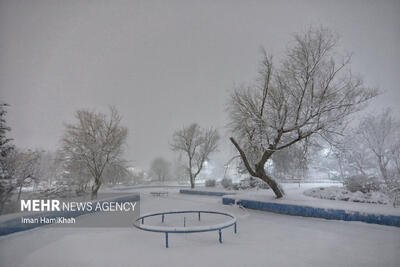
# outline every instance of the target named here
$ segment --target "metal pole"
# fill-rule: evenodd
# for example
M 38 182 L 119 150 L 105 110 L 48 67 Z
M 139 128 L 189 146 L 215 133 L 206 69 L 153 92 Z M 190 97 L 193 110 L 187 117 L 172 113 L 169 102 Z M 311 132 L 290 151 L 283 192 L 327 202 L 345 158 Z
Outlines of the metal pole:
M 198 219 L 200 222 L 200 212 L 198 212 Z
M 144 224 L 144 218 L 142 218 L 142 224 Z
M 168 248 L 168 232 L 165 233 L 166 243 L 166 248 Z
M 164 223 L 164 214 L 162 214 L 162 223 Z
M 237 224 L 235 222 L 234 227 L 234 232 L 236 235 L 237 231 Z
M 220 228 L 219 231 L 219 242 L 222 243 L 222 232 Z
M 186 217 L 184 217 L 184 228 L 186 225 Z

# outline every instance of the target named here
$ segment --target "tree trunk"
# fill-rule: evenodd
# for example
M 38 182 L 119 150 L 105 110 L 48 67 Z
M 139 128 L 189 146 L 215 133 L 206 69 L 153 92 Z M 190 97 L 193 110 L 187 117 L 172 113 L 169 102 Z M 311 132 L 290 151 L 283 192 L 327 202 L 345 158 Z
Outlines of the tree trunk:
M 20 199 L 23 185 L 23 182 L 22 182 L 19 187 L 18 197 L 17 198 L 17 203 Z
M 195 186 L 193 176 L 194 175 L 190 174 L 190 180 L 191 188 L 193 189 Z
M 388 177 L 387 172 L 386 165 L 385 165 L 381 156 L 378 156 L 378 161 L 379 167 L 382 177 L 386 183 L 388 181 Z
M 192 171 L 192 159 L 189 155 L 189 170 L 190 180 L 191 188 L 193 189 L 195 187 L 193 174 Z
M 273 150 L 264 152 L 263 156 L 260 161 L 256 164 L 255 169 L 255 171 L 252 169 L 243 150 L 241 149 L 239 145 L 235 140 L 235 139 L 231 137 L 230 139 L 240 154 L 246 168 L 251 176 L 257 177 L 261 179 L 267 183 L 271 188 L 275 194 L 277 199 L 278 198 L 282 198 L 284 194 L 283 190 L 281 190 L 281 189 L 276 181 L 267 175 L 264 168 L 265 164 L 270 157 L 272 156 L 273 152 Z
M 102 183 L 100 179 L 101 178 L 96 178 L 95 180 L 95 184 L 92 186 L 91 199 L 97 199 L 97 195 L 98 191 L 100 188 Z
M 284 194 L 284 193 L 279 186 L 277 182 L 266 174 L 264 168 L 257 168 L 256 173 L 258 178 L 259 178 L 266 182 L 271 188 L 275 194 L 276 196 L 276 198 L 282 198 Z

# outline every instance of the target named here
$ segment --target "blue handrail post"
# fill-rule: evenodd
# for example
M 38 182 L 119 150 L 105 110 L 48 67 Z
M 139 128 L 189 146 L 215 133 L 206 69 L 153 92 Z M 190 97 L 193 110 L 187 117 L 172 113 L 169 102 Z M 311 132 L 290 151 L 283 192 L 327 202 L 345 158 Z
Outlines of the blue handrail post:
M 164 214 L 162 214 L 162 222 L 163 224 L 165 219 L 164 218 Z
M 144 224 L 144 216 L 142 219 L 142 224 Z
M 166 244 L 166 248 L 168 248 L 168 232 L 165 232 Z
M 200 222 L 200 212 L 198 212 L 198 219 Z
M 222 243 L 222 232 L 220 228 L 219 231 L 219 242 Z
M 234 232 L 236 235 L 237 231 L 237 223 L 234 223 Z
M 186 227 L 186 217 L 184 217 L 184 227 Z

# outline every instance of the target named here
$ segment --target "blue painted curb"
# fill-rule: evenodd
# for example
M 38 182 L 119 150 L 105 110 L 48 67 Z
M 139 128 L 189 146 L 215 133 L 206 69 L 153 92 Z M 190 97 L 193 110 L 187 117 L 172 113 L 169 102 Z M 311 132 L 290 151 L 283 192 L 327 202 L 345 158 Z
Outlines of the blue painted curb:
M 21 218 L 24 216 L 20 216 L 6 221 L 1 223 L 0 224 L 0 236 L 7 235 L 13 233 L 27 230 L 35 228 L 46 225 L 47 224 L 41 223 L 35 223 L 25 224 L 21 223 Z M 46 217 L 50 219 L 60 217 L 71 217 L 75 218 L 81 215 L 97 212 L 93 210 L 90 211 L 86 210 L 84 211 L 69 211 L 47 212 L 43 212 L 28 216 L 31 218 L 35 218 Z M 129 196 L 125 196 L 116 198 L 111 200 L 118 202 L 140 201 L 140 195 L 131 195 Z M 96 201 L 93 203 L 102 203 L 109 200 L 100 201 Z
M 258 210 L 267 211 L 284 214 L 311 217 L 322 218 L 332 220 L 358 221 L 375 224 L 393 226 L 400 227 L 400 216 L 375 214 L 355 211 L 349 211 L 338 209 L 328 209 L 297 205 L 278 203 L 266 202 L 251 200 L 245 200 L 241 199 L 236 202 L 246 208 Z M 227 197 L 222 197 L 222 203 L 226 205 L 235 204 L 235 199 Z
M 184 189 L 180 189 L 180 193 L 185 194 L 203 195 L 212 196 L 217 196 L 232 195 L 237 193 L 220 192 L 206 191 L 199 190 L 185 189 Z

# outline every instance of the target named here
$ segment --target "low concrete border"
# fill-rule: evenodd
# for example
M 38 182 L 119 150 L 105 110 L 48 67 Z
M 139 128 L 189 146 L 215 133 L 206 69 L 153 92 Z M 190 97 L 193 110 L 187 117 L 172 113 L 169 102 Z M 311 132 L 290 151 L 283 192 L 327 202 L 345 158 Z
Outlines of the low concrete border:
M 21 223 L 21 218 L 23 217 L 22 215 L 5 221 L 0 224 L 0 236 L 11 234 L 17 232 L 23 231 L 35 228 L 46 225 L 47 224 L 39 223 L 25 224 Z M 81 215 L 97 212 L 93 210 L 91 211 L 85 210 L 87 211 L 70 211 L 48 212 L 42 212 L 29 217 L 34 218 L 39 218 L 45 216 L 49 218 L 66 217 L 71 217 L 75 218 Z M 140 201 L 140 194 L 131 194 L 133 195 L 123 196 L 112 199 L 114 201 L 120 202 L 133 201 Z M 106 200 L 101 200 L 93 202 L 95 203 L 102 203 L 105 201 L 110 201 L 110 199 Z
M 400 216 L 375 214 L 355 211 L 348 211 L 340 209 L 329 209 L 289 204 L 268 202 L 242 199 L 235 201 L 235 198 L 223 197 L 221 202 L 226 205 L 237 203 L 246 208 L 258 210 L 267 211 L 284 214 L 311 217 L 322 218 L 332 220 L 358 221 L 375 224 L 393 226 L 400 227 Z
M 180 189 L 179 193 L 186 194 L 203 195 L 212 196 L 216 196 L 233 195 L 237 193 L 228 192 L 212 191 L 197 190 L 189 189 L 188 189 Z

